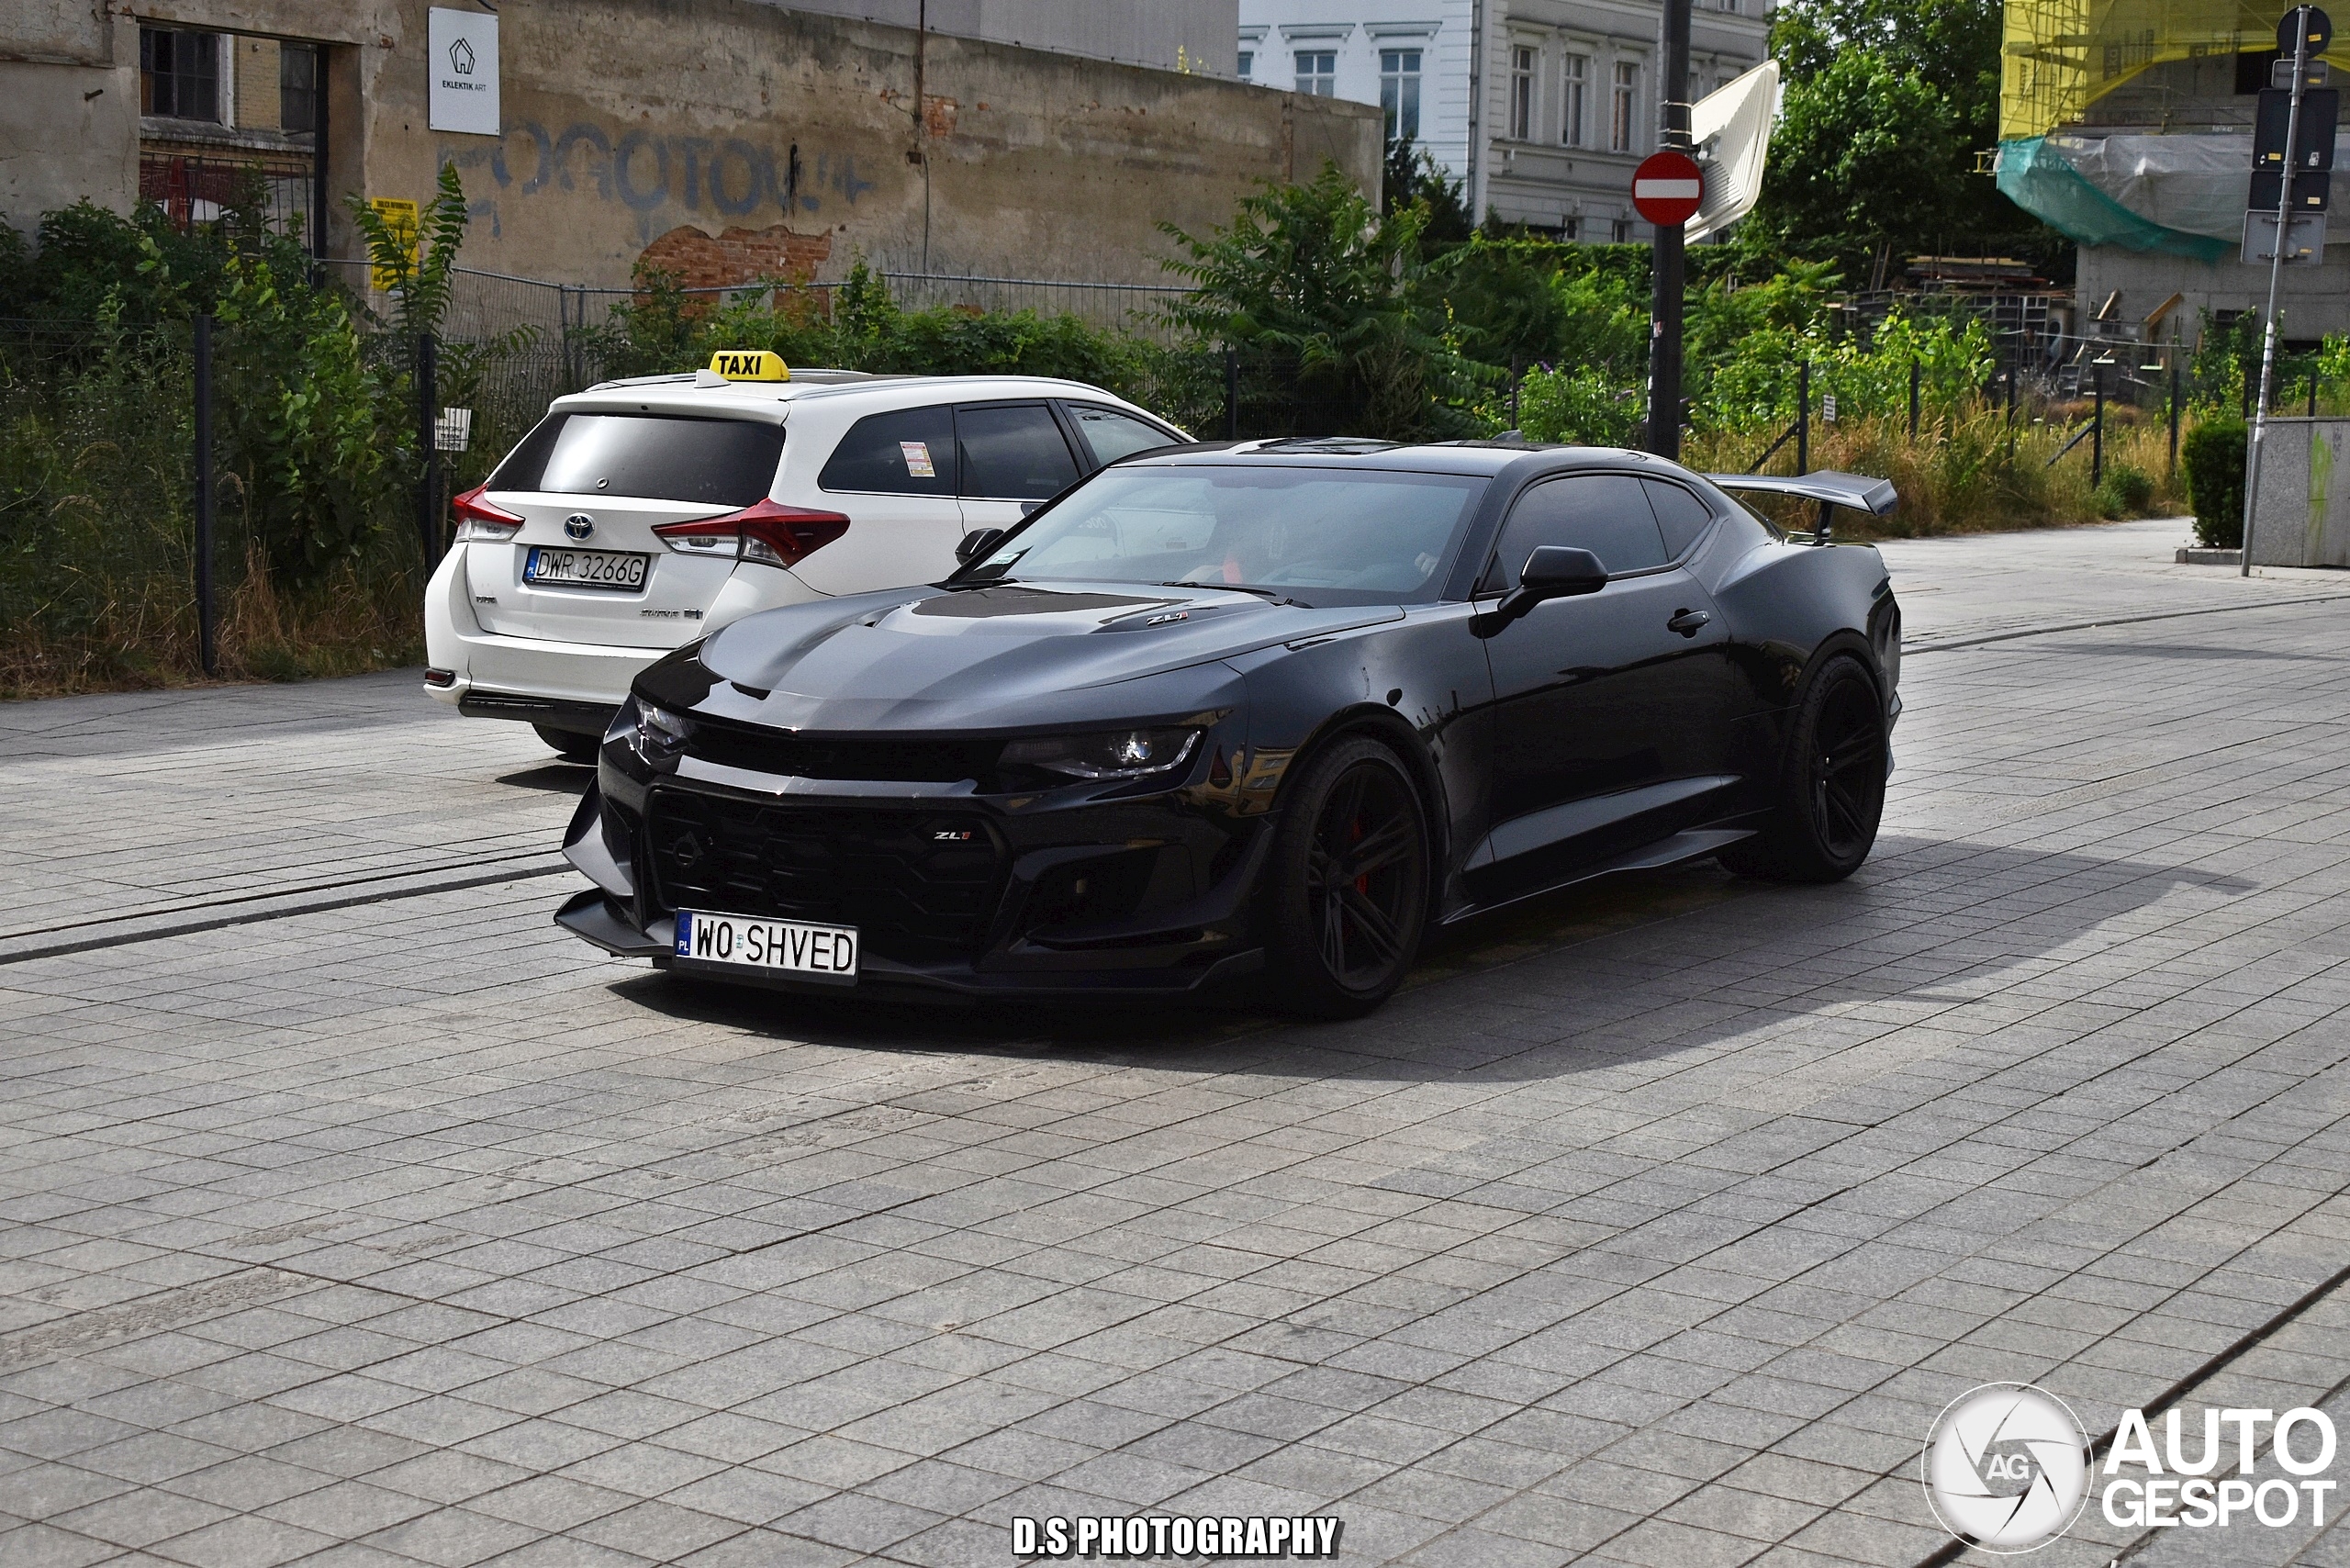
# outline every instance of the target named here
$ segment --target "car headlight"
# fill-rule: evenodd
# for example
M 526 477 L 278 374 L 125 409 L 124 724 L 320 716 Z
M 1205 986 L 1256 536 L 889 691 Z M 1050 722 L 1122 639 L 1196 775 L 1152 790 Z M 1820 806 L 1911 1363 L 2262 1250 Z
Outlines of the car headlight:
M 685 719 L 641 698 L 632 697 L 622 707 L 606 738 L 624 740 L 642 760 L 650 765 L 672 759 L 683 749 L 688 733 Z
M 1020 740 L 1007 744 L 1000 760 L 1007 767 L 1029 766 L 1079 779 L 1110 780 L 1137 778 L 1173 770 L 1189 761 L 1202 732 L 1192 728 L 1147 728 Z

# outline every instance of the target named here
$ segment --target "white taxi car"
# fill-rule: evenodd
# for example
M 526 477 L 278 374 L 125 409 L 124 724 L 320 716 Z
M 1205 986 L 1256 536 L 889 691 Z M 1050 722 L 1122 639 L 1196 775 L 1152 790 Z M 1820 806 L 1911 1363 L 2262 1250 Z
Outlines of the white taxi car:
M 774 353 L 723 352 L 697 373 L 610 382 L 561 398 L 479 487 L 455 498 L 456 537 L 426 591 L 427 690 L 470 715 L 529 721 L 558 753 L 588 759 L 636 674 L 663 654 L 748 613 L 812 599 L 936 580 L 953 571 L 965 536 L 1010 524 L 1078 478 L 1123 455 L 1190 440 L 1181 431 L 1108 392 L 1080 383 L 1027 376 L 893 376 L 833 370 L 789 370 Z

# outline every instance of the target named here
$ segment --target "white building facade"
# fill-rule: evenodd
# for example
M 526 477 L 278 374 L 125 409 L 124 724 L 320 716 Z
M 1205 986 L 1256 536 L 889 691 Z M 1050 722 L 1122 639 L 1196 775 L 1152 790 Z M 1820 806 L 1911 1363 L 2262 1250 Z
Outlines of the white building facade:
M 1659 6 L 1654 0 L 1239 0 L 1238 73 L 1259 84 L 1382 105 L 1389 140 L 1408 135 L 1460 181 L 1471 212 L 1586 241 L 1642 241 L 1651 236 L 1630 207 L 1631 170 L 1658 143 Z M 1693 102 L 1759 62 L 1767 54 L 1768 0 L 1694 0 L 1689 91 Z

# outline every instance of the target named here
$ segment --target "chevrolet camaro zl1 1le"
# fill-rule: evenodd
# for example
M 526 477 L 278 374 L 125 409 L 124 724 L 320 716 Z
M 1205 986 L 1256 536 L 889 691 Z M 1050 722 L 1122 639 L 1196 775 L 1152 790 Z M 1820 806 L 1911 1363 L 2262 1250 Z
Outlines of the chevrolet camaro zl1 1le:
M 748 616 L 645 668 L 606 737 L 565 852 L 593 880 L 556 918 L 596 946 L 694 975 L 795 988 L 911 986 L 965 995 L 1191 993 L 1249 977 L 1270 1000 L 1309 1014 L 1343 1015 L 1375 1006 L 1403 980 L 1427 930 L 1586 878 L 1713 856 L 1739 874 L 1815 882 L 1850 875 L 1874 842 L 1897 711 L 1898 610 L 1876 550 L 1829 542 L 1831 506 L 1890 510 L 1891 487 L 1852 476 L 1707 479 L 1659 457 L 1589 448 L 1291 440 L 1131 456 L 1078 484 L 1013 528 L 967 537 L 964 565 L 941 583 L 789 606 Z M 1783 532 L 1727 492 L 1771 488 L 1819 503 L 1814 532 Z

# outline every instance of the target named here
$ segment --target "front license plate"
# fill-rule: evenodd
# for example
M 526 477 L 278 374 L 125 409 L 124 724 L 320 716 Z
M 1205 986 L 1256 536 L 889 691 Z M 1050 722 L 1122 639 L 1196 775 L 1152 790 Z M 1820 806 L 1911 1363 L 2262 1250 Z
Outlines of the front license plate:
M 699 962 L 792 975 L 835 982 L 853 982 L 857 975 L 858 933 L 853 928 L 683 910 L 677 914 L 675 957 Z
M 524 582 L 538 586 L 554 586 L 628 591 L 643 588 L 651 557 L 643 554 L 554 548 L 535 545 L 529 550 L 523 572 Z

